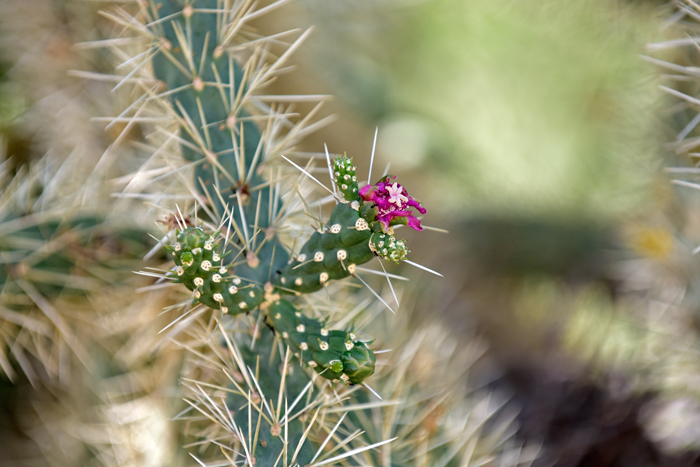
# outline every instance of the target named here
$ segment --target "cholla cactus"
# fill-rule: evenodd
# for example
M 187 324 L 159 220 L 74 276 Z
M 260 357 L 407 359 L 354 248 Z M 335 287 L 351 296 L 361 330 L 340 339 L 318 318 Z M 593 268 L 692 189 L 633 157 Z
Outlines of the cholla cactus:
M 404 242 L 395 238 L 393 226 L 403 224 L 419 229 L 420 223 L 406 207 L 413 206 L 425 212 L 417 201 L 402 194 L 404 189 L 396 183 L 387 190 L 385 182 L 359 189 L 351 159 L 344 157 L 335 160 L 335 183 L 340 185 L 343 196 L 332 212 L 327 226 L 310 237 L 297 256 L 277 271 L 266 270 L 267 281 L 261 284 L 257 275 L 248 273 L 248 269 L 262 268 L 262 264 L 274 264 L 275 260 L 246 249 L 245 245 L 239 245 L 237 256 L 255 254 L 259 261 L 252 266 L 249 261 L 242 273 L 233 274 L 235 259 L 225 264 L 225 248 L 221 249 L 217 243 L 216 235 L 209 236 L 199 227 L 186 227 L 179 232 L 175 243 L 166 247 L 175 260 L 175 271 L 169 274 L 173 281 L 183 283 L 193 294 L 193 301 L 232 315 L 246 313 L 258 307 L 263 311 L 265 323 L 277 332 L 298 357 L 327 379 L 355 384 L 359 384 L 374 372 L 375 357 L 364 342 L 358 340 L 353 331 L 329 330 L 325 323 L 305 316 L 281 295 L 316 292 L 331 281 L 355 274 L 357 266 L 365 263 L 376 256 L 397 261 L 406 257 Z
M 198 452 L 191 453 L 199 461 L 238 465 L 322 465 L 354 463 L 372 449 L 392 443 L 397 436 L 383 437 L 374 429 L 366 436 L 352 427 L 351 417 L 338 417 L 344 410 L 365 418 L 364 410 L 394 405 L 395 401 L 379 401 L 368 386 L 379 363 L 372 346 L 372 330 L 356 320 L 370 302 L 344 292 L 340 280 L 351 276 L 361 281 L 362 265 L 376 257 L 390 262 L 407 262 L 408 248 L 394 230 L 401 226 L 423 229 L 416 215 L 427 212 L 391 175 L 383 175 L 375 185 L 363 185 L 358 178 L 352 158 L 325 156 L 331 184 L 320 204 L 336 202 L 326 222 L 306 203 L 307 180 L 322 184 L 314 177 L 313 156 L 302 167 L 286 157 L 310 156 L 294 149 L 300 138 L 325 122 L 310 123 L 314 113 L 298 120 L 284 102 L 316 99 L 303 96 L 264 96 L 262 89 L 286 63 L 291 53 L 306 36 L 305 32 L 276 58 L 271 51 L 284 34 L 258 38 L 245 24 L 282 3 L 276 3 L 257 11 L 247 2 L 163 0 L 138 2 L 139 10 L 116 9 L 106 15 L 125 27 L 123 38 L 107 41 L 129 71 L 116 85 L 134 81 L 136 99 L 115 121 L 144 124 L 152 155 L 125 190 L 177 215 L 159 242 L 174 260 L 159 270 L 143 272 L 159 279 L 158 287 L 180 282 L 189 293 L 168 311 L 179 312 L 168 328 L 169 338 L 190 352 L 181 375 L 190 408 L 180 414 Z M 311 236 L 300 235 L 299 213 L 317 221 Z M 292 169 L 301 171 L 301 178 L 294 182 Z M 322 304 L 318 296 L 331 299 L 331 306 Z M 411 459 L 411 453 L 401 449 L 402 459 Z M 381 303 L 388 306 L 382 295 L 373 291 Z
M 75 364 L 89 367 L 92 359 L 87 350 L 92 329 L 92 310 L 86 299 L 91 299 L 132 282 L 130 274 L 122 268 L 141 256 L 147 236 L 145 232 L 116 218 L 108 220 L 106 211 L 100 212 L 80 200 L 95 188 L 82 185 L 68 169 L 74 161 L 64 161 L 65 171 L 55 172 L 51 157 L 47 156 L 12 176 L 0 177 L 0 312 L 0 371 L 14 381 L 18 369 L 37 387 L 42 380 L 46 382 L 66 379 Z M 7 161 L 0 165 L 1 170 L 12 162 Z M 113 289 L 105 290 L 107 283 Z
M 328 331 L 324 323 L 306 317 L 281 295 L 315 292 L 335 279 L 355 274 L 357 267 L 377 255 L 395 261 L 405 258 L 405 242 L 395 240 L 393 226 L 403 223 L 420 230 L 420 223 L 407 208 L 411 206 L 425 212 L 418 202 L 406 196 L 401 185 L 387 183 L 392 177 L 385 177 L 375 186 L 359 187 L 352 159 L 340 156 L 329 169 L 342 195 L 333 194 L 338 204 L 331 214 L 328 224 L 315 232 L 293 259 L 289 260 L 289 249 L 282 244 L 277 232 L 285 215 L 279 196 L 279 186 L 274 189 L 260 174 L 282 146 L 275 138 L 278 128 L 269 125 L 264 133 L 257 128 L 255 111 L 268 111 L 270 120 L 277 118 L 276 113 L 261 104 L 252 93 L 270 78 L 288 52 L 270 66 L 264 63 L 265 49 L 255 49 L 243 66 L 238 63 L 243 58 L 232 41 L 248 17 L 243 8 L 210 0 L 197 2 L 164 2 L 143 4 L 139 17 L 144 23 L 130 27 L 143 35 L 151 51 L 149 58 L 159 93 L 153 96 L 175 122 L 177 132 L 170 135 L 178 141 L 183 157 L 192 163 L 196 196 L 202 203 L 202 213 L 193 208 L 193 213 L 228 227 L 223 247 L 217 245 L 218 232 L 208 236 L 199 226 L 186 227 L 184 218 L 175 242 L 168 249 L 175 259 L 176 267 L 170 277 L 192 291 L 194 300 L 224 313 L 237 314 L 261 307 L 267 324 L 276 330 L 301 358 L 304 352 L 309 353 L 308 363 L 326 378 L 356 384 L 374 372 L 374 355 L 351 331 Z M 230 254 L 233 259 L 225 264 L 225 257 Z M 238 257 L 246 258 L 236 265 Z

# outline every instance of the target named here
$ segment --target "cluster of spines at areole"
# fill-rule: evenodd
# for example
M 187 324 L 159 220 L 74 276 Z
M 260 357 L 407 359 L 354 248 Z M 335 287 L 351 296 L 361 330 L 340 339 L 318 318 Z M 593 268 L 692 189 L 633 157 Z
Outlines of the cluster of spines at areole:
M 339 335 L 323 336 L 324 324 L 313 325 L 283 297 L 315 292 L 330 282 L 354 274 L 356 268 L 376 256 L 398 262 L 406 256 L 405 243 L 394 238 L 393 225 L 405 224 L 420 230 L 420 223 L 407 208 L 410 201 L 421 213 L 426 211 L 397 184 L 390 185 L 391 177 L 384 177 L 376 184 L 359 188 L 352 159 L 345 156 L 337 157 L 332 165 L 333 181 L 341 193 L 327 225 L 312 235 L 296 256 L 292 257 L 275 232 L 282 211 L 279 193 L 262 174 L 268 160 L 280 151 L 269 128 L 262 132 L 256 118 L 268 113 L 274 121 L 273 109 L 253 105 L 252 89 L 257 89 L 274 76 L 293 46 L 271 65 L 264 65 L 265 46 L 246 58 L 231 41 L 238 31 L 218 0 L 163 0 L 142 2 L 143 27 L 133 27 L 151 42 L 149 61 L 160 92 L 151 98 L 166 107 L 179 128 L 174 135 L 184 159 L 191 165 L 197 198 L 204 203 L 201 214 L 213 223 L 240 218 L 236 231 L 222 246 L 219 233 L 209 235 L 198 226 L 182 228 L 173 244 L 168 246 L 176 265 L 170 276 L 193 292 L 193 301 L 232 315 L 260 309 L 268 325 L 307 363 L 328 379 L 358 383 L 374 371 L 374 354 L 348 331 L 342 331 L 342 345 L 337 344 Z M 247 259 L 240 264 L 224 260 L 240 254 Z M 265 238 L 256 247 L 253 242 L 262 230 Z M 244 66 L 239 65 L 239 59 L 247 60 Z

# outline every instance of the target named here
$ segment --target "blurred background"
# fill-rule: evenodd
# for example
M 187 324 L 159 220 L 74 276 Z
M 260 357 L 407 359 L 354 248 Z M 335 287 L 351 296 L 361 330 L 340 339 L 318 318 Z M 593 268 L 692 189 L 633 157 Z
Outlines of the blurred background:
M 700 239 L 698 160 L 700 69 L 700 7 L 691 1 L 451 0 L 296 0 L 254 23 L 263 34 L 290 28 L 314 27 L 293 68 L 271 85 L 270 94 L 328 94 L 334 96 L 321 111 L 336 120 L 307 138 L 301 149 L 320 153 L 325 142 L 331 151 L 355 156 L 358 167 L 368 167 L 375 129 L 379 130 L 372 178 L 388 170 L 429 210 L 422 223 L 436 229 L 406 233 L 413 260 L 443 274 L 444 278 L 398 270 L 431 292 L 429 300 L 416 300 L 421 315 L 444 321 L 467 342 L 476 331 L 488 344 L 485 359 L 469 373 L 474 385 L 507 394 L 519 411 L 516 421 L 520 439 L 543 444 L 536 466 L 662 466 L 700 465 L 700 263 L 695 255 Z M 128 143 L 103 156 L 118 138 L 139 142 L 138 127 L 123 135 L 93 117 L 116 114 L 128 97 L 99 81 L 85 81 L 85 73 L 110 73 L 111 63 L 104 53 L 79 44 L 109 37 L 113 26 L 96 12 L 110 3 L 73 0 L 6 0 L 0 3 L 0 166 L 8 180 L 39 165 L 52 174 L 50 167 L 65 167 L 60 176 L 88 181 L 82 187 L 100 186 L 100 192 L 90 198 L 98 211 L 110 194 L 109 183 L 137 168 L 143 157 Z M 0 452 L 15 452 L 11 465 L 29 465 L 19 452 L 44 438 L 25 434 L 42 426 L 50 438 L 47 420 L 22 420 L 24 398 L 7 381 L 3 420 Z M 118 258 L 136 264 L 149 248 L 146 240 Z M 119 215 L 121 207 L 105 202 Z

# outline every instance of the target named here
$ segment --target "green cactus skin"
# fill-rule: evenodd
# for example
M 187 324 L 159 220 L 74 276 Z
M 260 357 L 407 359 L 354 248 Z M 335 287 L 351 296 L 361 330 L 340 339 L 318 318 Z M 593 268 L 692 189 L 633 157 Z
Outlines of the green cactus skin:
M 360 204 L 358 200 L 350 203 L 342 203 L 337 205 L 332 212 L 328 225 L 328 230 L 321 232 L 315 232 L 303 246 L 299 254 L 281 270 L 276 282 L 281 288 L 303 293 L 309 293 L 319 290 L 332 279 L 341 279 L 354 273 L 357 265 L 362 264 L 372 259 L 374 255 L 369 246 L 369 240 L 372 234 L 368 223 L 359 213 Z
M 376 359 L 372 351 L 350 331 L 327 330 L 321 322 L 305 316 L 286 300 L 281 299 L 276 301 L 269 306 L 267 315 L 268 323 L 279 333 L 286 344 L 293 350 L 300 360 L 313 368 L 319 374 L 327 379 L 353 384 L 360 384 L 368 377 L 374 373 Z

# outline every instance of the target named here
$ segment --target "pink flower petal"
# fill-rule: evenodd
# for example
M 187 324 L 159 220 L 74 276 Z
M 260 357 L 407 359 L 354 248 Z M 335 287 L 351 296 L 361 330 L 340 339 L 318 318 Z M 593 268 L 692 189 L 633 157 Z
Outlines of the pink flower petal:
M 417 209 L 420 213 L 425 214 L 427 210 L 422 207 L 418 201 L 411 197 L 399 183 L 390 183 L 396 176 L 387 176 L 381 180 L 375 185 L 368 185 L 362 188 L 359 193 L 365 202 L 372 202 L 378 207 L 378 214 L 376 218 L 382 225 L 384 230 L 388 228 L 391 221 L 396 218 L 406 217 L 409 226 L 417 230 L 422 230 L 421 223 L 407 207 L 412 207 Z

